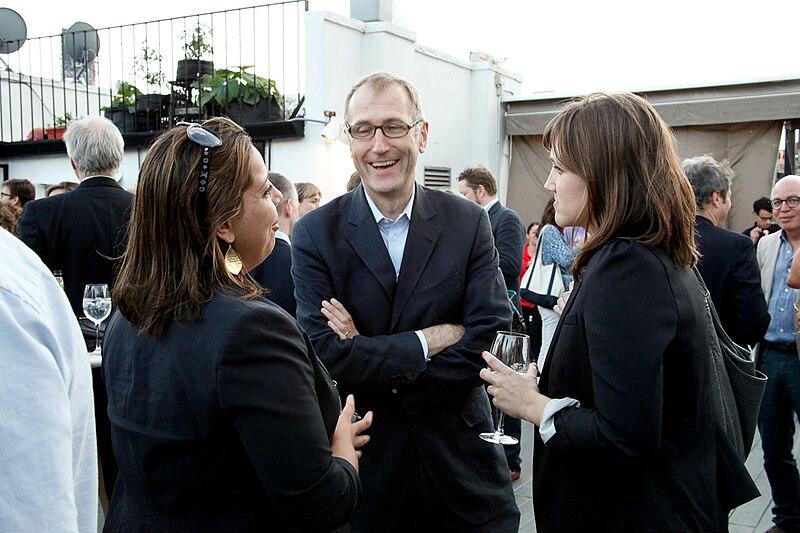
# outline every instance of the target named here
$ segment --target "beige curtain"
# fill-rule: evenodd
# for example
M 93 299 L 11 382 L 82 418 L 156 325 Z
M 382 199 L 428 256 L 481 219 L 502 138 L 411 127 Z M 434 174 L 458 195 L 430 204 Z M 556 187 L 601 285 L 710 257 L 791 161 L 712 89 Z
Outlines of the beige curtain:
M 727 159 L 731 164 L 735 174 L 732 186 L 733 205 L 727 221 L 729 229 L 739 232 L 753 224 L 752 202 L 762 196 L 769 196 L 775 172 L 783 121 L 764 121 L 710 126 L 673 127 L 678 146 L 679 157 L 684 158 L 707 154 L 718 160 Z M 547 151 L 542 147 L 540 135 L 523 135 L 512 137 L 512 148 L 509 185 L 507 205 L 519 213 L 525 225 L 540 218 L 544 207 L 551 194 L 543 186 L 550 169 Z

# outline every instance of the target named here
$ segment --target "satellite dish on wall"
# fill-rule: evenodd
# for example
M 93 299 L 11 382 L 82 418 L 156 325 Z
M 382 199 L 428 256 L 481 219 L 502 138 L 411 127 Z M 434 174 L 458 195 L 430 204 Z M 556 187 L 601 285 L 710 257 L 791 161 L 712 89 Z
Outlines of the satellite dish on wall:
M 68 54 L 76 63 L 86 64 L 91 62 L 95 59 L 100 48 L 100 44 L 99 37 L 96 30 L 90 25 L 84 22 L 76 22 L 62 33 L 62 45 L 64 52 Z
M 25 22 L 21 16 L 15 11 L 9 8 L 0 8 L 0 54 L 9 54 L 17 51 L 24 43 L 27 37 L 27 27 Z

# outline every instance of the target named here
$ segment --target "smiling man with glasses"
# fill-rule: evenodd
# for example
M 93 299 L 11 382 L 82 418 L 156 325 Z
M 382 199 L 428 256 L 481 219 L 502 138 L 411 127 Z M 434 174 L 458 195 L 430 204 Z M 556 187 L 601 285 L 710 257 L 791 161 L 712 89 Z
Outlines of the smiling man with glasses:
M 2 191 L 0 194 L 0 203 L 8 204 L 18 209 L 23 209 L 25 204 L 35 198 L 35 187 L 28 179 L 12 179 L 7 181 L 3 182 Z
M 775 527 L 769 531 L 800 531 L 800 488 L 799 475 L 792 449 L 795 416 L 800 416 L 800 361 L 798 357 L 796 331 L 795 290 L 787 285 L 787 276 L 795 254 L 800 248 L 800 177 L 791 175 L 782 178 L 775 184 L 771 198 L 773 213 L 782 230 L 765 236 L 758 241 L 757 253 L 762 285 L 771 318 L 768 330 L 759 348 L 758 367 L 768 378 L 759 416 L 759 430 L 761 435 L 765 470 L 769 480 L 774 504 L 772 510 Z
M 487 445 L 477 435 L 493 429 L 489 400 L 477 376 L 484 364 L 479 354 L 488 349 L 497 330 L 505 329 L 512 318 L 486 211 L 454 195 L 416 184 L 417 160 L 427 149 L 428 129 L 417 90 L 407 81 L 389 73 L 378 73 L 359 80 L 345 100 L 345 122 L 352 159 L 362 184 L 305 216 L 294 226 L 292 243 L 297 315 L 319 355 L 339 384 L 341 394 L 355 393 L 360 411 L 374 411 L 370 448 L 364 451 L 360 468 L 364 497 L 351 525 L 353 533 L 380 531 L 517 531 L 520 520 L 502 447 Z

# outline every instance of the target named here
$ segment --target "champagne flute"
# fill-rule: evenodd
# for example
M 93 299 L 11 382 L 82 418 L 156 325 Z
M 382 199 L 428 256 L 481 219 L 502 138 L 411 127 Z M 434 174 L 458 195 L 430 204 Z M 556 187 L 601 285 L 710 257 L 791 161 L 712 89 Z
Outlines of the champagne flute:
M 90 355 L 101 355 L 101 342 L 99 332 L 99 325 L 110 315 L 111 309 L 111 300 L 109 288 L 107 284 L 86 284 L 83 297 L 83 309 L 85 316 L 91 320 L 95 325 L 96 335 L 96 345 L 94 351 Z
M 528 335 L 506 331 L 499 331 L 492 345 L 490 352 L 507 366 L 518 373 L 525 374 L 530 362 L 530 351 Z M 518 439 L 509 435 L 505 435 L 503 427 L 505 414 L 502 410 L 498 410 L 497 429 L 493 432 L 479 434 L 482 439 L 492 443 L 508 445 L 518 443 Z

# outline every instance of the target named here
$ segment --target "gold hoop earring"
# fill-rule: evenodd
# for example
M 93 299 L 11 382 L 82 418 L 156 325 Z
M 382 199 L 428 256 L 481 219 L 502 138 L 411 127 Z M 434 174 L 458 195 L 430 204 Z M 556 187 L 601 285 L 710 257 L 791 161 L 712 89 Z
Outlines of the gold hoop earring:
M 234 248 L 230 243 L 225 255 L 225 265 L 227 269 L 232 275 L 236 276 L 241 272 L 243 265 L 241 258 Z

